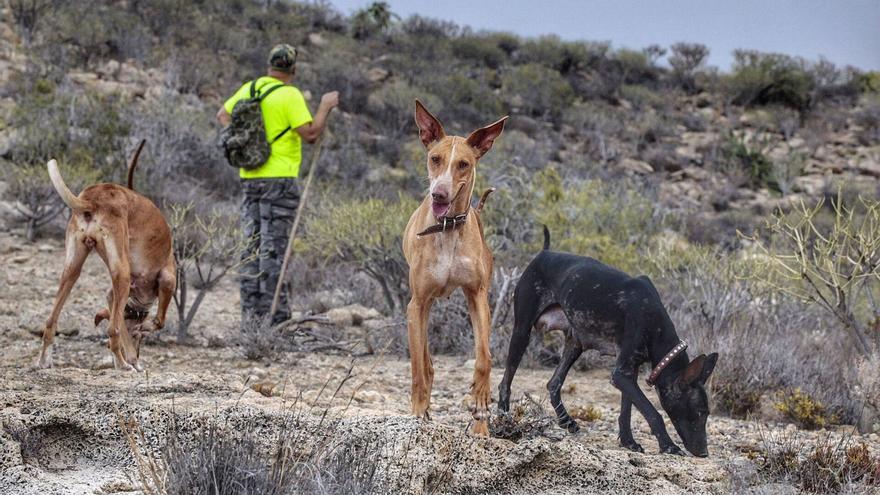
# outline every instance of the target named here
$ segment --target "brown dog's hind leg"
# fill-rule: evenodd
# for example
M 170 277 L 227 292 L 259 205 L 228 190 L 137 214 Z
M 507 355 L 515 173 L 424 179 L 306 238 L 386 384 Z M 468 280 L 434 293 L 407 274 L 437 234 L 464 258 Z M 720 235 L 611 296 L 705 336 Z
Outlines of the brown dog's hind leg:
M 143 333 L 147 333 L 163 329 L 165 324 L 168 307 L 176 289 L 176 266 L 172 257 L 163 269 L 159 272 L 158 281 L 158 303 L 156 315 L 153 319 L 143 322 L 140 329 Z
M 52 368 L 52 347 L 57 327 L 57 321 L 64 304 L 80 274 L 82 266 L 90 251 L 89 247 L 74 236 L 69 235 L 66 244 L 66 255 L 65 266 L 61 276 L 59 286 L 52 311 L 46 322 L 42 337 L 43 343 L 41 353 L 37 364 L 37 368 Z
M 106 238 L 104 243 L 98 245 L 106 262 L 110 272 L 112 283 L 112 291 L 110 309 L 110 324 L 108 328 L 109 348 L 114 358 L 114 364 L 117 369 L 136 369 L 137 358 L 131 337 L 126 326 L 124 318 L 124 309 L 129 297 L 131 280 L 130 267 L 128 259 L 128 239 L 126 229 L 122 228 Z
M 489 416 L 491 356 L 489 349 L 490 319 L 490 313 L 487 290 L 481 288 L 476 291 L 465 291 L 468 301 L 468 306 L 474 331 L 475 347 L 475 365 L 472 392 L 475 404 L 473 415 L 475 421 L 472 429 L 473 435 L 488 436 L 488 420 Z

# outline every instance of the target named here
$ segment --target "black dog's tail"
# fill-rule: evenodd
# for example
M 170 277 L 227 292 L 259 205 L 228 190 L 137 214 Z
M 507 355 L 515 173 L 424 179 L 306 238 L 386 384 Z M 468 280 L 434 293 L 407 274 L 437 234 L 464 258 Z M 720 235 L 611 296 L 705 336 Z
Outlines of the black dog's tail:
M 549 250 L 550 248 L 550 233 L 548 227 L 545 225 L 543 225 L 544 242 L 543 246 L 543 250 Z

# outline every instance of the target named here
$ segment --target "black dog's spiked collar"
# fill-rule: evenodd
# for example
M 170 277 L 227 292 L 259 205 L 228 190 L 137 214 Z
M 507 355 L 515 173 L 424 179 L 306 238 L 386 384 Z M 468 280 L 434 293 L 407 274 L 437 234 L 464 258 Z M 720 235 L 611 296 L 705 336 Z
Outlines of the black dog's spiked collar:
M 646 381 L 649 387 L 653 387 L 657 379 L 664 369 L 668 366 L 671 361 L 688 347 L 687 343 L 681 340 L 673 349 L 668 352 L 652 370 Z

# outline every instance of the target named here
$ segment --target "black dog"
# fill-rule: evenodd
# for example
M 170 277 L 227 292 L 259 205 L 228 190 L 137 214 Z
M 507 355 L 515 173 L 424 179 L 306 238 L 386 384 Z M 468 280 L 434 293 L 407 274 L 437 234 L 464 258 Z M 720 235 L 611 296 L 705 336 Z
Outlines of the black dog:
M 611 383 L 622 392 L 619 422 L 619 439 L 621 445 L 631 450 L 643 452 L 642 448 L 633 438 L 630 424 L 631 408 L 634 404 L 646 419 L 663 452 L 684 455 L 667 433 L 662 417 L 638 386 L 637 377 L 640 364 L 650 361 L 653 367 L 648 385 L 656 385 L 660 401 L 687 449 L 696 456 L 707 457 L 706 421 L 709 413 L 708 400 L 704 385 L 716 364 L 718 354 L 702 355 L 690 361 L 670 319 L 652 282 L 644 276 L 634 278 L 594 259 L 571 254 L 549 251 L 549 231 L 544 227 L 544 250 L 535 257 L 524 272 L 516 288 L 514 300 L 515 321 L 504 376 L 499 386 L 499 411 L 509 411 L 510 386 L 529 341 L 532 326 L 546 330 L 562 330 L 566 336 L 562 359 L 547 386 L 559 423 L 573 433 L 580 429 L 561 403 L 561 387 L 570 368 L 584 350 L 599 347 L 603 341 L 615 339 L 619 352 Z

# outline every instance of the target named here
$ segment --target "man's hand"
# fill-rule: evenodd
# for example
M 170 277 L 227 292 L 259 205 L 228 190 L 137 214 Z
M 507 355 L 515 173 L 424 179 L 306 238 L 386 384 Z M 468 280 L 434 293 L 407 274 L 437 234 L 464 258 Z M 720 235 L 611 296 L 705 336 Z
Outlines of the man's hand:
M 314 143 L 324 130 L 327 117 L 331 110 L 339 104 L 339 91 L 332 91 L 322 95 L 319 107 L 314 117 L 314 121 L 294 129 L 300 136 L 309 143 Z
M 337 107 L 339 103 L 339 91 L 332 91 L 322 95 L 320 103 L 320 106 L 329 109 L 327 110 Z

